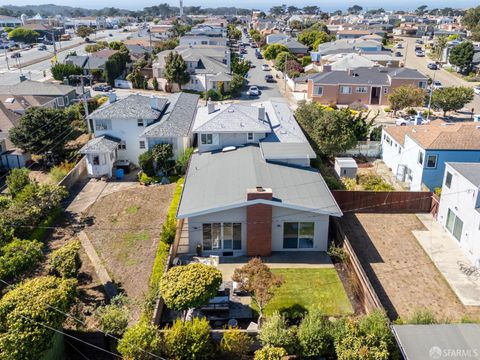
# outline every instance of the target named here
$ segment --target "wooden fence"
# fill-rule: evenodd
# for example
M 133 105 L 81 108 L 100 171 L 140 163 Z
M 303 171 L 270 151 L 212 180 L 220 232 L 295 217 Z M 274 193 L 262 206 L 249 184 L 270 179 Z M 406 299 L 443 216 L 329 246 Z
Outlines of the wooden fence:
M 170 247 L 164 271 L 165 274 L 172 265 L 173 260 L 177 254 L 180 241 L 181 234 L 184 222 L 184 219 L 177 220 L 175 239 L 173 243 Z M 154 310 L 152 320 L 153 325 L 159 325 L 160 323 L 164 308 L 164 299 L 160 296 L 157 300 Z
M 344 263 L 349 274 L 355 293 L 367 314 L 377 309 L 384 310 L 383 306 L 380 301 L 358 258 L 357 257 L 351 244 L 341 228 L 338 219 L 331 217 L 330 224 L 330 231 L 331 237 L 336 246 L 342 247 L 348 255 L 348 259 Z
M 338 205 L 343 212 L 374 213 L 427 213 L 431 212 L 432 206 L 432 192 L 426 191 L 412 192 L 414 191 L 386 191 L 382 192 L 370 191 L 361 191 L 333 190 L 332 193 Z

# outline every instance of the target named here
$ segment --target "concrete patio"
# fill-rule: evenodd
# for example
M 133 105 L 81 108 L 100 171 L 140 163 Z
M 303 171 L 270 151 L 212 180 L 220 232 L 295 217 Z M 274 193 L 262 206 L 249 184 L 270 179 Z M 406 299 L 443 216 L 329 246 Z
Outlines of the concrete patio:
M 455 241 L 430 214 L 417 214 L 418 219 L 423 223 L 427 230 L 417 230 L 411 231 L 450 286 L 463 305 L 468 306 L 480 306 L 480 277 L 473 275 L 468 275 L 462 271 L 460 265 L 471 266 L 473 265 Z

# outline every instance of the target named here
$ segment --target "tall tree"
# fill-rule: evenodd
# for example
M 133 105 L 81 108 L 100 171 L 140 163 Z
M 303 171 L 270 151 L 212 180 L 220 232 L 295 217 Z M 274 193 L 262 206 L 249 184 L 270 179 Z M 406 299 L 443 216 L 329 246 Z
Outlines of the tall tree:
M 352 14 L 357 14 L 363 10 L 363 7 L 362 7 L 358 5 L 353 5 L 353 6 L 348 8 L 347 11 Z
M 471 68 L 474 55 L 474 45 L 470 42 L 463 42 L 451 49 L 449 57 L 449 62 L 453 65 L 458 67 L 462 73 L 468 72 Z
M 165 67 L 164 71 L 165 77 L 170 83 L 175 83 L 179 85 L 180 89 L 182 85 L 187 83 L 190 79 L 190 75 L 187 70 L 187 66 L 181 55 L 176 52 L 170 52 L 167 56 L 165 62 Z
M 467 29 L 472 31 L 480 26 L 480 6 L 476 6 L 478 7 L 468 9 L 463 17 L 461 21 L 463 25 L 467 27 Z
M 284 15 L 286 11 L 286 6 L 284 5 L 280 6 L 273 6 L 269 11 L 271 15 L 276 16 Z
M 448 111 L 456 111 L 461 109 L 467 104 L 473 100 L 474 96 L 474 92 L 472 88 L 468 87 L 445 87 L 445 88 L 434 90 L 432 96 L 432 107 L 435 109 L 444 111 L 443 112 L 444 117 Z
M 274 60 L 280 52 L 289 52 L 288 48 L 284 45 L 283 44 L 279 44 L 273 43 L 275 44 L 271 44 L 266 47 L 263 53 L 263 56 L 268 60 Z
M 395 115 L 397 111 L 404 109 L 404 108 L 421 106 L 424 102 L 425 98 L 425 90 L 410 85 L 408 86 L 402 86 L 394 88 L 388 96 L 388 100 L 390 104 L 391 109 L 393 110 Z
M 19 123 L 9 131 L 11 141 L 19 148 L 30 153 L 38 155 L 43 155 L 50 153 L 57 155 L 63 154 L 66 142 L 69 140 L 69 136 L 73 131 L 70 121 L 64 110 L 51 108 L 37 107 L 32 107 L 27 109 L 25 113 L 20 119 Z
M 417 15 L 421 16 L 425 14 L 426 12 L 427 7 L 428 9 L 428 5 L 422 5 L 418 7 L 415 11 Z
M 30 29 L 26 29 L 20 27 L 13 30 L 8 33 L 8 37 L 9 39 L 17 42 L 32 43 L 37 42 L 37 40 L 40 35 L 39 33 Z
M 302 10 L 305 14 L 313 15 L 318 14 L 318 13 L 320 10 L 318 6 L 304 6 Z
M 249 262 L 242 267 L 235 269 L 232 279 L 238 283 L 241 290 L 249 292 L 252 296 L 252 299 L 259 309 L 259 314 L 258 323 L 260 326 L 263 315 L 263 311 L 268 302 L 270 301 L 273 296 L 273 291 L 281 285 L 282 281 L 278 276 L 273 273 L 267 265 L 262 262 L 260 258 L 252 258 Z
M 76 30 L 76 34 L 81 37 L 84 38 L 88 37 L 89 36 L 95 32 L 95 31 L 93 28 L 85 26 L 81 26 Z
M 299 11 L 300 9 L 298 7 L 291 5 L 287 7 L 287 10 L 288 14 L 293 14 Z

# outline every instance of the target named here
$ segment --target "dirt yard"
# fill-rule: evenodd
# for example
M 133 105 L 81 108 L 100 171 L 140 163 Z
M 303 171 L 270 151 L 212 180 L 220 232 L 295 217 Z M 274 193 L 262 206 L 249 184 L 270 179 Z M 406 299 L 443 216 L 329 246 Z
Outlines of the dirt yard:
M 151 273 L 156 250 L 159 240 L 159 235 L 175 189 L 175 184 L 161 186 L 145 187 L 140 185 L 102 197 L 85 211 L 84 220 L 92 225 L 85 228 L 86 232 L 113 280 L 128 296 L 132 300 L 133 318 L 138 319 L 148 287 L 148 280 Z
M 476 308 L 463 306 L 440 273 L 423 250 L 411 232 L 413 230 L 420 230 L 424 228 L 422 224 L 414 214 L 347 214 L 341 220 L 342 226 L 387 312 L 391 319 L 411 317 L 415 311 L 428 309 L 434 313 L 438 319 L 457 321 L 467 317 L 480 319 L 480 309 Z

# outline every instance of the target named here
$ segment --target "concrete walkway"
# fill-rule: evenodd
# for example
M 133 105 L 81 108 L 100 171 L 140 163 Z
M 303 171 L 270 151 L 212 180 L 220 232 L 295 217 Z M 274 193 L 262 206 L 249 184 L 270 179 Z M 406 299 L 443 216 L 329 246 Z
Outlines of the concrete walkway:
M 460 264 L 464 264 L 468 266 L 472 265 L 467 257 L 460 248 L 459 246 L 435 219 L 429 214 L 417 214 L 418 218 L 428 230 L 416 230 L 412 231 L 413 234 L 446 280 L 464 306 L 480 306 L 480 277 L 469 276 L 460 270 Z

